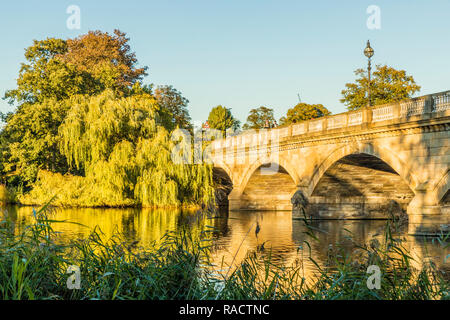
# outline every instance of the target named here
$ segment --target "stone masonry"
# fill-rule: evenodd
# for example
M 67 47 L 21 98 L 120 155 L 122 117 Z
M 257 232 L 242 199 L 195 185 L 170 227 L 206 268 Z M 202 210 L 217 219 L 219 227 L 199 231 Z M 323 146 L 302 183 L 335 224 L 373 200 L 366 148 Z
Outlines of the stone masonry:
M 293 216 L 298 218 L 304 212 L 313 219 L 384 219 L 390 216 L 407 215 L 409 219 L 409 231 L 413 234 L 431 234 L 449 230 L 450 218 L 450 90 L 396 103 L 372 107 L 307 121 L 289 126 L 267 130 L 252 131 L 212 142 L 210 156 L 215 168 L 226 174 L 230 187 L 228 197 L 230 210 L 293 210 Z

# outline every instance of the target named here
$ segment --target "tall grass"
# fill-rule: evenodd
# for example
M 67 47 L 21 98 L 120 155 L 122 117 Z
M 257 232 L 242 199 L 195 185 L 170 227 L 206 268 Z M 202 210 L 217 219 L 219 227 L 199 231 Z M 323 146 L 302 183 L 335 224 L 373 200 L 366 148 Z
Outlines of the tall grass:
M 162 244 L 146 250 L 139 250 L 131 244 L 122 241 L 119 235 L 105 241 L 100 230 L 95 229 L 87 239 L 76 241 L 67 246 L 59 243 L 57 234 L 52 230 L 52 224 L 57 223 L 47 207 L 33 213 L 35 221 L 20 234 L 15 235 L 8 221 L 2 222 L 0 229 L 0 297 L 4 299 L 450 299 L 448 278 L 432 264 L 426 265 L 420 270 L 414 269 L 411 263 L 412 259 L 398 240 L 392 235 L 396 225 L 388 224 L 383 241 L 373 241 L 366 245 L 356 244 L 352 254 L 347 254 L 339 246 L 329 250 L 327 265 L 321 267 L 317 264 L 317 277 L 311 282 L 303 278 L 303 265 L 281 266 L 273 263 L 270 252 L 263 255 L 256 251 L 249 254 L 245 260 L 229 272 L 221 272 L 208 261 L 212 248 L 210 230 L 206 231 L 196 239 L 187 231 L 180 234 L 169 233 L 164 238 Z M 366 284 L 368 278 L 367 267 L 374 264 L 380 267 L 382 274 L 381 290 L 369 290 Z M 69 290 L 66 283 L 68 276 L 66 271 L 69 265 L 78 265 L 81 271 L 81 289 Z M 315 239 L 315 232 L 321 232 L 310 227 L 309 238 L 304 245 L 306 249 Z M 442 244 L 447 245 L 448 238 L 441 237 Z M 313 257 L 305 255 L 305 259 L 310 259 L 314 262 Z
M 95 229 L 87 239 L 77 241 L 69 245 L 60 244 L 57 235 L 52 228 L 53 223 L 64 222 L 52 219 L 47 207 L 34 213 L 35 222 L 18 235 L 14 235 L 7 221 L 1 224 L 0 245 L 0 298 L 5 299 L 198 299 L 202 298 L 199 277 L 199 264 L 208 250 L 194 245 L 193 239 L 186 234 L 181 237 L 174 237 L 172 233 L 166 235 L 162 244 L 149 251 L 136 250 L 132 244 L 124 243 L 118 234 L 105 241 L 100 230 Z M 80 290 L 69 290 L 66 283 L 69 275 L 65 272 L 70 265 L 80 266 L 82 283 Z

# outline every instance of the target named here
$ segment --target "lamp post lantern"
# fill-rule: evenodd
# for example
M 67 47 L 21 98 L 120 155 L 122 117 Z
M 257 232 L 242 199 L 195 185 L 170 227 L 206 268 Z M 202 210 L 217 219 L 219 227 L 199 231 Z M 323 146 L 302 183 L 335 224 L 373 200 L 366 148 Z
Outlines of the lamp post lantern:
M 371 81 L 371 58 L 374 54 L 374 51 L 372 47 L 371 49 L 370 42 L 368 39 L 366 48 L 364 50 L 364 54 L 368 59 L 368 106 L 371 106 L 371 87 L 370 89 Z

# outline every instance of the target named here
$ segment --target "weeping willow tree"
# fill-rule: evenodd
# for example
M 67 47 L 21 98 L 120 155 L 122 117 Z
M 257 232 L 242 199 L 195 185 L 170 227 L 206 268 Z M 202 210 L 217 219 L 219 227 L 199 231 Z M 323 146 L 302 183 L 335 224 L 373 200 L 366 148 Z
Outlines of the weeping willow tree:
M 94 97 L 80 96 L 72 101 L 72 105 L 59 129 L 60 152 L 67 160 L 69 166 L 82 174 L 82 186 L 76 184 L 79 191 L 70 193 L 65 199 L 56 199 L 56 203 L 67 205 L 112 206 L 134 205 L 151 206 L 171 206 L 208 204 L 214 201 L 214 191 L 212 185 L 212 168 L 208 165 L 177 164 L 172 161 L 171 157 L 175 142 L 170 139 L 170 132 L 160 124 L 165 111 L 160 109 L 155 99 L 150 95 L 145 93 L 128 97 L 118 97 L 111 91 L 106 91 Z M 39 193 L 44 193 L 45 185 L 49 185 L 48 179 L 63 179 L 61 176 L 48 173 L 40 176 L 33 191 L 27 197 L 27 202 L 32 203 Z

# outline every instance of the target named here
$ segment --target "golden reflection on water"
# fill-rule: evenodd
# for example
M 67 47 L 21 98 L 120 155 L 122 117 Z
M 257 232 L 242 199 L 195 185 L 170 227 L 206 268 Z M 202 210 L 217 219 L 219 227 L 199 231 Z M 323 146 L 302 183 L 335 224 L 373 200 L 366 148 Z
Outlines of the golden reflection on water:
M 192 225 L 191 232 L 198 232 L 206 221 L 196 218 L 193 212 L 185 212 L 175 209 L 138 209 L 90 208 L 53 208 L 50 212 L 50 219 L 61 221 L 52 225 L 53 230 L 60 234 L 61 241 L 66 242 L 75 239 L 85 239 L 96 228 L 101 231 L 103 240 L 108 240 L 119 233 L 121 238 L 125 241 L 133 242 L 137 241 L 139 246 L 146 248 L 153 242 L 159 243 L 167 232 L 176 232 L 180 226 Z M 8 218 L 17 233 L 21 232 L 26 226 L 33 222 L 33 215 L 31 207 L 9 207 L 4 210 L 4 216 Z
M 339 245 L 349 253 L 355 248 L 348 236 L 352 235 L 353 241 L 365 245 L 373 238 L 382 239 L 386 221 L 375 220 L 319 221 L 313 223 L 318 241 L 313 240 L 306 235 L 307 230 L 302 221 L 292 219 L 291 212 L 230 212 L 213 219 L 209 219 L 198 212 L 190 212 L 173 209 L 126 209 L 58 208 L 52 210 L 52 219 L 68 221 L 53 224 L 53 229 L 61 234 L 61 241 L 86 238 L 96 226 L 102 231 L 104 239 L 109 239 L 118 231 L 126 241 L 136 242 L 138 247 L 148 248 L 153 242 L 158 243 L 167 232 L 179 232 L 184 228 L 188 228 L 195 239 L 205 230 L 211 230 L 209 226 L 214 226 L 213 238 L 214 248 L 211 255 L 212 261 L 217 267 L 223 264 L 226 266 L 239 264 L 249 252 L 255 251 L 263 244 L 264 250 L 260 252 L 261 257 L 271 252 L 273 262 L 286 265 L 303 263 L 304 275 L 307 279 L 314 275 L 316 268 L 309 259 L 309 250 L 305 240 L 311 245 L 311 256 L 319 265 L 324 266 L 329 247 Z M 435 242 L 406 235 L 407 227 L 398 234 L 404 237 L 404 246 L 416 260 L 413 265 L 420 268 L 424 261 L 431 260 L 444 271 L 450 272 L 450 259 L 445 260 L 450 250 Z M 3 217 L 11 221 L 14 232 L 19 232 L 33 221 L 32 209 L 28 207 L 8 207 L 3 209 Z M 256 235 L 255 229 L 258 222 L 261 231 Z

